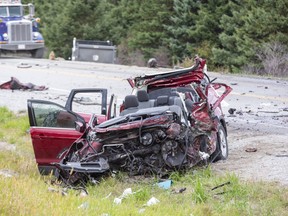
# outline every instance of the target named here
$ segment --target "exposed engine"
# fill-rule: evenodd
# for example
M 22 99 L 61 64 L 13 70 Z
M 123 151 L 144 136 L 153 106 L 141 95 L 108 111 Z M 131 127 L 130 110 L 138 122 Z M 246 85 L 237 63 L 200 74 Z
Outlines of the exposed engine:
M 175 113 L 167 112 L 165 114 L 153 116 L 137 116 L 131 117 L 120 124 L 114 124 L 105 128 L 96 128 L 88 133 L 86 139 L 74 144 L 60 166 L 62 175 L 72 183 L 77 182 L 78 178 L 83 180 L 83 175 L 89 175 L 89 178 L 93 177 L 98 177 L 108 171 L 124 171 L 129 173 L 129 175 L 148 175 L 155 174 L 159 176 L 164 176 L 170 171 L 177 170 L 193 166 L 203 159 L 203 155 L 199 154 L 200 147 L 194 139 L 191 129 L 181 122 L 178 116 Z M 129 129 L 124 129 L 129 124 Z M 76 171 L 74 176 L 70 174 Z M 119 127 L 123 129 L 119 131 Z

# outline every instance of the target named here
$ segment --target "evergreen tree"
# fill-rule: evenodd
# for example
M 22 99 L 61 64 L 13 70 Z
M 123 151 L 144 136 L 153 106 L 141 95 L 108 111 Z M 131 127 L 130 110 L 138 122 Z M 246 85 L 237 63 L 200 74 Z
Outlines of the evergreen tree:
M 204 1 L 198 2 L 199 5 L 198 14 L 195 18 L 195 28 L 189 29 L 188 34 L 190 38 L 193 38 L 193 43 L 189 44 L 189 49 L 192 53 L 196 53 L 204 58 L 208 59 L 209 68 L 213 68 L 213 63 L 212 48 L 219 46 L 220 42 L 218 35 L 222 33 L 224 29 L 220 25 L 220 20 L 224 14 L 230 15 L 230 8 L 228 4 L 231 1 L 227 0 L 208 0 Z
M 237 71 L 245 65 L 257 63 L 257 51 L 263 43 L 277 41 L 287 45 L 288 39 L 288 17 L 287 19 L 288 4 L 286 0 L 280 1 L 260 0 L 256 2 L 251 0 L 240 1 L 240 0 L 230 4 L 232 11 L 232 16 L 225 15 L 222 17 L 221 24 L 224 30 L 224 32 L 220 34 L 221 45 L 213 50 L 214 59 L 219 65 L 228 66 L 231 71 Z
M 170 36 L 166 39 L 172 54 L 173 62 L 174 63 L 181 60 L 185 57 L 191 57 L 191 52 L 189 48 L 189 44 L 195 42 L 195 39 L 190 37 L 189 32 L 195 28 L 195 21 L 198 14 L 197 13 L 199 5 L 195 0 L 173 0 L 173 8 L 174 12 L 171 17 L 171 24 L 166 26 L 167 29 Z

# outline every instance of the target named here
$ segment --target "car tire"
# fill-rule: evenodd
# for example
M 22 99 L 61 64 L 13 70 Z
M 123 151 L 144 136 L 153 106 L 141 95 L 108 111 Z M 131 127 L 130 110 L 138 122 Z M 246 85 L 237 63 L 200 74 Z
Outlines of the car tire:
M 226 160 L 228 157 L 228 149 L 227 134 L 225 129 L 222 124 L 220 124 L 218 129 L 217 136 L 216 150 L 215 151 L 211 156 L 212 163 L 220 160 Z

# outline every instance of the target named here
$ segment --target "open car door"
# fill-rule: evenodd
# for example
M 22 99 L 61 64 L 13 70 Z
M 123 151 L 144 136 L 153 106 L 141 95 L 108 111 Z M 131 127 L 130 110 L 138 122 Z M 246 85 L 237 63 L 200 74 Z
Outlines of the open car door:
M 99 124 L 109 118 L 112 118 L 114 114 L 112 107 L 111 108 L 114 95 L 111 98 L 110 105 L 107 113 L 107 89 L 89 88 L 84 89 L 73 89 L 67 99 L 65 107 L 53 102 L 40 100 L 27 100 L 30 129 L 30 133 L 31 137 L 36 161 L 38 165 L 38 168 L 41 174 L 49 174 L 54 167 L 50 163 L 59 162 L 62 156 L 75 140 L 82 136 L 84 131 L 80 132 L 75 129 L 75 123 L 76 121 L 82 124 L 84 128 L 92 115 L 94 113 L 97 117 L 97 123 Z

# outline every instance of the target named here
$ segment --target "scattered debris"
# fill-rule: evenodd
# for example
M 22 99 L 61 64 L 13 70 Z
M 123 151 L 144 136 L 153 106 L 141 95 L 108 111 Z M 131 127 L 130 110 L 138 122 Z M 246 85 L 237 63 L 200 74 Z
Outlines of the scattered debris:
M 0 152 L 2 150 L 6 150 L 15 151 L 16 149 L 16 145 L 12 144 L 9 144 L 5 142 L 0 142 Z
M 235 108 L 231 108 L 228 110 L 229 114 L 233 115 L 236 110 Z
M 138 213 L 140 214 L 145 212 L 145 208 L 140 208 L 142 209 L 139 209 Z
M 114 202 L 117 206 L 118 205 L 122 203 L 122 199 L 118 198 L 114 198 Z
M 237 111 L 236 114 L 241 115 L 243 115 L 243 112 L 241 111 Z
M 275 155 L 268 152 L 266 152 L 266 155 L 278 157 L 288 157 L 288 154 L 277 154 Z
M 0 84 L 0 89 L 4 89 L 19 90 L 34 90 L 39 91 L 46 90 L 49 88 L 42 85 L 38 86 L 32 83 L 21 83 L 17 78 L 13 77 L 11 77 L 11 80 L 2 84 Z
M 123 199 L 128 197 L 129 195 L 133 194 L 132 191 L 132 189 L 130 188 L 126 188 L 128 189 L 125 189 L 120 197 L 114 199 L 114 203 L 118 205 L 119 204 L 121 204 Z
M 107 196 L 102 199 L 108 199 L 111 195 L 113 193 L 110 192 Z
M 238 83 L 230 83 L 230 85 L 238 85 Z
M 269 111 L 261 110 L 263 111 L 258 111 L 256 112 L 265 113 L 279 113 L 279 111 Z
M 173 189 L 172 192 L 173 193 L 184 193 L 182 192 L 186 191 L 186 186 L 185 188 L 181 188 L 177 190 Z
M 227 182 L 226 182 L 217 186 L 214 187 L 210 190 L 214 190 L 224 186 L 227 185 L 231 184 L 231 182 L 229 181 Z
M 265 106 L 266 107 L 271 106 L 271 103 L 261 103 L 260 106 Z
M 52 187 L 48 187 L 48 191 L 51 192 L 55 192 L 61 194 L 63 196 L 67 196 L 68 192 L 67 194 L 67 189 L 63 188 L 65 189 L 57 189 Z
M 85 190 L 81 190 L 81 191 L 79 195 L 79 196 L 83 198 L 84 197 L 88 196 L 88 192 Z
M 30 68 L 33 66 L 27 63 L 21 63 L 17 65 L 17 68 Z
M 157 186 L 163 189 L 169 189 L 170 188 L 172 184 L 172 180 L 168 180 L 161 182 L 157 183 Z
M 18 176 L 18 174 L 14 171 L 6 169 L 2 169 L 1 171 L 0 169 L 0 175 L 4 176 L 5 177 L 10 178 L 14 176 Z
M 288 157 L 288 154 L 284 154 L 286 155 L 274 155 L 277 157 Z
M 153 197 L 146 203 L 146 206 L 151 206 L 156 204 L 160 202 L 157 198 Z
M 256 152 L 257 150 L 257 148 L 251 147 L 250 148 L 246 148 L 245 151 L 248 152 Z
M 79 207 L 78 205 L 78 209 L 87 209 L 89 207 L 89 203 L 87 202 L 82 203 Z

